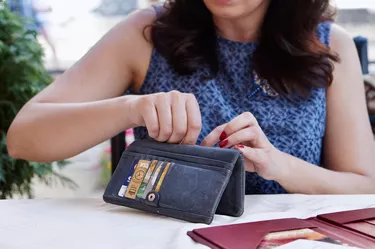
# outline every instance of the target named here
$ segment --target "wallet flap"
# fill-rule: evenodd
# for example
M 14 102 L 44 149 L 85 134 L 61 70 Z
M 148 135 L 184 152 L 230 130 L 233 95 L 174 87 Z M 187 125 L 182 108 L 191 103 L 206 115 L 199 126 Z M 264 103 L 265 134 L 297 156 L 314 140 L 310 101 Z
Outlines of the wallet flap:
M 375 219 L 375 208 L 367 208 L 369 209 L 364 209 L 348 211 L 339 212 L 326 214 L 318 215 L 317 218 L 323 220 L 341 225 L 348 223 L 366 220 L 369 219 Z
M 165 143 L 158 143 L 150 139 L 144 139 L 142 140 L 136 140 L 129 146 L 127 150 L 136 152 L 147 153 L 147 149 L 152 153 L 163 153 L 168 152 L 172 154 L 188 155 L 197 159 L 202 158 L 205 160 L 210 159 L 214 161 L 230 164 L 233 167 L 237 160 L 241 152 L 235 150 L 216 148 L 218 147 L 206 147 L 194 145 L 169 144 Z
M 316 228 L 316 226 L 300 219 L 290 218 L 292 219 L 287 219 L 273 220 L 240 224 L 197 229 L 191 231 L 194 233 L 205 239 L 208 243 L 213 244 L 219 248 L 254 249 L 260 244 L 266 235 L 273 232 L 277 232 L 301 229 L 310 228 Z M 191 232 L 187 234 L 191 237 Z

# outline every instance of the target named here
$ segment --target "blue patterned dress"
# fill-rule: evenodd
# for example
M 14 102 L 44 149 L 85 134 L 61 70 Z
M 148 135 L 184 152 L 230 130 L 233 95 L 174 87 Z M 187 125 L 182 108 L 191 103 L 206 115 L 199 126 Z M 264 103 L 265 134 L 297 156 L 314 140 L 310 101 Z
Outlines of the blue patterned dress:
M 251 112 L 257 119 L 266 136 L 276 148 L 313 164 L 321 167 L 322 147 L 322 139 L 325 133 L 326 115 L 326 93 L 324 89 L 316 89 L 308 99 L 294 96 L 291 100 L 276 94 L 264 94 L 273 92 L 262 90 L 250 97 L 251 93 L 260 86 L 252 71 L 252 61 L 253 53 L 256 47 L 256 43 L 239 43 L 218 37 L 218 47 L 219 59 L 222 69 L 216 78 L 206 81 L 203 76 L 208 76 L 208 68 L 203 68 L 189 76 L 178 76 L 156 49 L 153 50 L 151 62 L 144 82 L 139 94 L 149 94 L 176 90 L 187 93 L 193 93 L 196 97 L 199 104 L 202 116 L 202 130 L 198 143 L 202 141 L 214 128 L 227 122 L 244 112 Z M 247 173 L 246 180 L 246 194 L 278 194 L 287 192 L 276 182 L 265 180 L 255 173 Z M 319 38 L 324 44 L 329 45 L 330 23 L 321 23 L 318 28 Z M 134 130 L 136 139 L 144 138 L 147 134 L 145 127 L 139 127 Z

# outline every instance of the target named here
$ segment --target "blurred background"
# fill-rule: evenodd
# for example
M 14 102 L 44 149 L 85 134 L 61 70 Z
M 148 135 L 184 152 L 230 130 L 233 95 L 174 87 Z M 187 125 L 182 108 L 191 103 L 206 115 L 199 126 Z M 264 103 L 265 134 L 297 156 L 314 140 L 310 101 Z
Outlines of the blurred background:
M 126 15 L 138 8 L 142 8 L 159 1 L 139 0 L 81 0 L 77 1 L 71 0 L 34 0 L 37 11 L 37 17 L 43 30 L 38 36 L 38 41 L 44 50 L 43 65 L 52 77 L 57 77 L 65 70 L 71 66 L 81 57 L 110 29 L 117 23 L 124 19 Z M 37 177 L 32 177 L 31 188 L 33 198 L 55 198 L 100 196 L 111 175 L 111 144 L 109 140 L 73 158 L 69 159 L 61 166 L 54 164 L 52 168 L 58 175 L 70 180 L 67 185 L 57 177 L 55 180 L 49 180 L 47 185 L 45 180 L 41 180 Z M 335 0 L 331 3 L 339 8 L 337 22 L 350 32 L 353 37 L 360 37 L 358 51 L 365 64 L 364 75 L 375 74 L 375 64 L 369 62 L 375 62 L 375 0 Z M 126 135 L 126 142 L 130 143 L 133 139 L 132 132 L 128 131 Z M 26 198 L 16 193 L 12 198 Z M 373 82 L 373 78 L 369 77 L 369 81 Z M 1 164 L 0 166 L 0 181 L 1 179 Z

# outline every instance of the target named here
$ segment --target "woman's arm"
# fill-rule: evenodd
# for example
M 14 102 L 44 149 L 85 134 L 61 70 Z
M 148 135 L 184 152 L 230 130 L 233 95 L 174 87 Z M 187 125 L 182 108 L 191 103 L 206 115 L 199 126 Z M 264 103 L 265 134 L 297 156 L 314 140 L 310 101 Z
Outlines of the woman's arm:
M 267 138 L 252 113 L 243 113 L 229 122 L 218 127 L 210 133 L 201 144 L 205 146 L 212 146 L 221 141 L 219 145 L 223 148 L 234 148 L 241 151 L 244 155 L 246 170 L 250 172 L 256 172 L 265 179 L 277 181 L 290 193 L 317 194 L 358 194 L 375 193 L 375 144 L 371 130 L 365 102 L 365 94 L 358 55 L 352 38 L 336 25 L 332 27 L 331 44 L 332 50 L 340 55 L 342 62 L 335 64 L 334 81 L 327 91 L 327 121 L 326 134 L 324 140 L 324 169 L 282 152 L 274 147 Z
M 357 52 L 352 37 L 339 27 L 333 24 L 331 36 L 331 47 L 341 58 L 341 62 L 335 65 L 334 76 L 334 81 L 332 85 L 327 91 L 327 119 L 326 134 L 324 140 L 324 165 L 326 169 L 315 166 L 291 156 L 286 155 L 288 163 L 287 170 L 276 179 L 282 186 L 290 192 L 297 193 L 320 194 L 338 194 L 375 193 L 375 144 L 366 107 L 364 85 Z
M 132 126 L 131 111 L 128 104 L 132 97 L 120 97 L 130 86 L 139 75 L 138 70 L 147 70 L 146 65 L 150 57 L 152 48 L 150 43 L 146 41 L 143 35 L 143 28 L 154 21 L 155 15 L 154 10 L 142 10 L 130 15 L 126 20 L 116 26 L 95 45 L 83 58 L 54 82 L 26 104 L 17 115 L 8 132 L 7 139 L 7 146 L 9 154 L 13 157 L 33 161 L 51 161 L 63 159 L 77 154 L 99 143 Z

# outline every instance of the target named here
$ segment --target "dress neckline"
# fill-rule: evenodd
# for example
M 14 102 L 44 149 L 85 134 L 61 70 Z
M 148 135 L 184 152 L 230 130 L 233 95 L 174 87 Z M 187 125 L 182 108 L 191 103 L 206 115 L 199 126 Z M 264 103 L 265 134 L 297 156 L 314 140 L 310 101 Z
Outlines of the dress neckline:
M 237 51 L 248 52 L 252 53 L 258 45 L 258 42 L 244 42 L 234 41 L 223 37 L 219 35 L 217 35 L 217 41 L 220 48 L 222 50 Z

